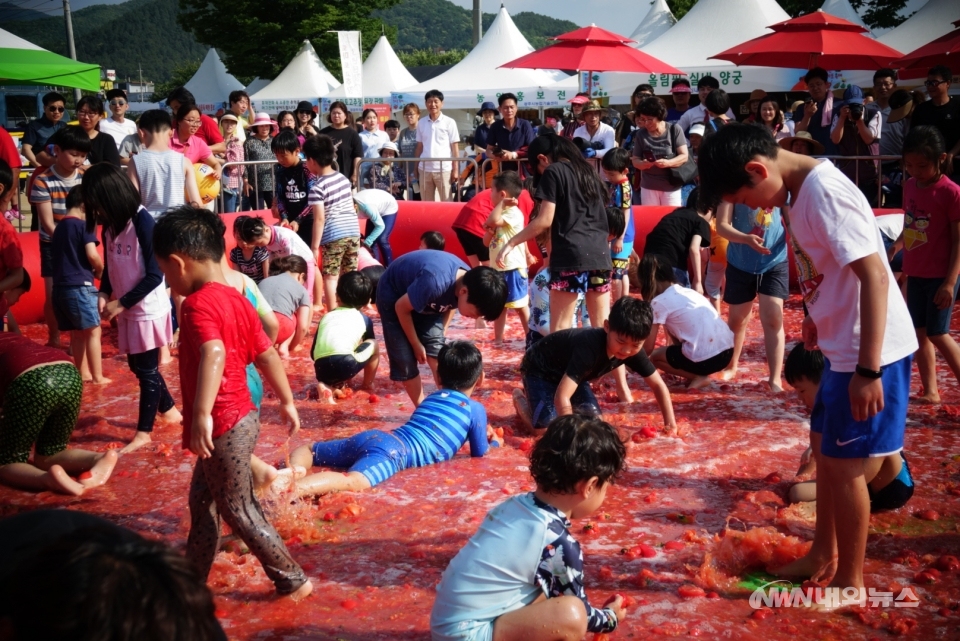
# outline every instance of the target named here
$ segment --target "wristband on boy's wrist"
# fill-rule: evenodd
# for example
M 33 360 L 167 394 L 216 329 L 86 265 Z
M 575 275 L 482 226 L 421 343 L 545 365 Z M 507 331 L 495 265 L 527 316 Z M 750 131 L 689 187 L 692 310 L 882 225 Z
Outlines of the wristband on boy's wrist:
M 855 373 L 861 377 L 874 380 L 882 378 L 882 368 L 877 370 L 873 370 L 862 366 L 858 364 L 855 369 Z

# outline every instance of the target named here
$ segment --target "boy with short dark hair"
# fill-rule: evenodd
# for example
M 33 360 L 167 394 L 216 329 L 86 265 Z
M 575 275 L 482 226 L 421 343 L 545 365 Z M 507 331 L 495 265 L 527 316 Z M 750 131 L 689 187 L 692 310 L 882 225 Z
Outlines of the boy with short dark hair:
M 578 412 L 599 415 L 599 407 L 589 383 L 624 365 L 643 377 L 653 392 L 664 418 L 665 425 L 669 431 L 676 431 L 676 424 L 669 390 L 641 347 L 651 330 L 653 314 L 649 303 L 630 297 L 619 299 L 612 307 L 609 319 L 598 328 L 573 328 L 551 333 L 535 343 L 525 354 L 520 367 L 524 390 L 514 389 L 514 405 L 521 420 L 531 430 L 544 428 L 556 417 Z
M 428 231 L 421 234 L 419 249 L 429 249 L 439 251 L 445 251 L 445 238 L 440 232 L 434 231 Z
M 488 425 L 486 413 L 482 405 L 470 398 L 474 391 L 483 381 L 482 355 L 476 346 L 466 341 L 453 341 L 443 347 L 438 355 L 438 382 L 440 387 L 420 404 L 406 424 L 390 432 L 370 430 L 359 433 L 350 438 L 319 442 L 297 448 L 290 456 L 291 471 L 281 475 L 282 482 L 312 466 L 327 466 L 349 468 L 349 472 L 322 472 L 305 477 L 296 482 L 296 492 L 299 496 L 369 489 L 405 469 L 421 467 L 450 460 L 468 440 L 472 458 L 486 455 L 488 444 L 498 448 L 503 442 Z
M 614 148 L 602 157 L 601 164 L 603 174 L 610 187 L 610 194 L 607 206 L 621 208 L 625 223 L 624 231 L 617 235 L 611 243 L 611 255 L 613 266 L 611 285 L 611 298 L 613 302 L 624 296 L 629 295 L 629 279 L 627 275 L 630 257 L 633 252 L 635 230 L 632 212 L 632 189 L 630 183 L 629 171 L 632 166 L 631 152 L 623 148 Z
M 145 111 L 137 122 L 138 134 L 142 142 L 142 147 L 135 157 L 130 158 L 127 174 L 140 193 L 143 206 L 155 219 L 168 210 L 189 203 L 201 204 L 201 200 L 193 164 L 183 155 L 170 148 L 172 121 L 170 115 L 163 109 Z
M 126 92 L 121 89 L 117 88 L 107 91 L 105 96 L 112 114 L 110 118 L 101 119 L 98 124 L 100 133 L 106 133 L 113 137 L 119 151 L 124 139 L 129 136 L 137 134 L 137 124 L 132 120 L 126 119 L 125 115 L 129 107 Z
M 264 332 L 255 310 L 241 294 L 227 284 L 221 267 L 225 227 L 218 215 L 201 208 L 186 206 L 166 212 L 156 223 L 153 241 L 154 251 L 166 281 L 176 294 L 186 297 L 181 307 L 179 366 L 183 399 L 183 445 L 198 456 L 190 490 L 191 527 L 185 552 L 203 578 L 208 576 L 220 544 L 221 516 L 260 561 L 279 593 L 297 600 L 308 596 L 313 588 L 300 566 L 293 560 L 275 529 L 265 518 L 253 491 L 251 457 L 259 434 L 260 420 L 247 385 L 246 365 L 254 361 L 279 398 L 280 419 L 291 422 L 291 437 L 299 428 L 299 418 L 281 361 Z
M 516 310 L 520 318 L 522 328 L 528 328 L 530 317 L 526 244 L 510 249 L 503 258 L 500 255 L 506 243 L 524 228 L 524 216 L 518 205 L 520 196 L 523 190 L 523 185 L 518 172 L 508 170 L 497 174 L 494 178 L 491 193 L 491 201 L 493 208 L 484 224 L 486 230 L 483 241 L 490 251 L 490 264 L 503 274 L 507 287 L 507 300 L 505 310 L 495 322 L 495 344 L 500 346 L 503 342 L 508 308 Z
M 882 236 L 868 202 L 855 185 L 830 163 L 780 149 L 767 130 L 759 126 L 731 123 L 704 141 L 699 160 L 701 199 L 700 208 L 715 207 L 722 200 L 758 207 L 791 205 L 787 223 L 796 258 L 805 305 L 810 314 L 803 322 L 804 343 L 808 349 L 820 347 L 827 363 L 812 414 L 811 430 L 822 435 L 818 467 L 816 536 L 808 555 L 777 570 L 781 575 L 831 577 L 831 586 L 864 589 L 863 569 L 870 510 L 867 479 L 875 476 L 885 457 L 902 451 L 909 392 L 911 358 L 918 346 L 911 319 L 885 256 Z
M 580 544 L 570 535 L 571 519 L 586 518 L 601 508 L 609 488 L 624 468 L 626 451 L 615 428 L 601 420 L 574 414 L 554 419 L 530 453 L 530 473 L 536 483 L 536 491 L 512 497 L 489 512 L 480 527 L 444 570 L 431 615 L 431 633 L 434 641 L 460 641 L 486 639 L 505 641 L 550 641 L 583 638 L 588 631 L 600 634 L 614 631 L 627 614 L 620 595 L 609 598 L 600 610 L 591 605 L 584 590 L 584 565 Z
M 456 310 L 464 317 L 494 320 L 503 312 L 506 296 L 506 284 L 501 274 L 490 268 L 482 266 L 471 269 L 460 259 L 449 253 L 430 250 L 418 250 L 396 258 L 386 269 L 377 286 L 377 306 L 380 316 L 389 363 L 391 380 L 403 382 L 406 391 L 415 406 L 423 401 L 423 390 L 417 363 L 428 363 L 436 378 L 437 356 L 444 343 L 446 330 Z
M 91 147 L 90 137 L 78 126 L 67 126 L 58 133 L 54 152 L 55 160 L 53 164 L 36 174 L 29 200 L 36 208 L 39 220 L 40 254 L 41 275 L 44 280 L 46 297 L 44 305 L 44 314 L 49 333 L 47 346 L 60 347 L 60 334 L 54 313 L 52 296 L 54 259 L 51 240 L 56 226 L 67 214 L 66 199 L 70 189 L 81 182 L 83 166 Z
M 379 363 L 379 350 L 371 319 L 360 311 L 370 302 L 373 289 L 372 281 L 361 271 L 351 271 L 340 277 L 337 286 L 338 305 L 335 310 L 324 315 L 318 325 L 311 353 L 318 382 L 318 396 L 321 401 L 334 402 L 334 397 L 342 397 L 342 387 L 362 370 L 364 374 L 361 389 L 371 390 Z
M 677 283 L 703 294 L 701 255 L 701 249 L 709 248 L 711 244 L 711 235 L 710 222 L 713 218 L 713 209 L 684 207 L 677 209 L 663 217 L 655 226 L 647 236 L 644 248 L 644 255 L 656 255 L 672 266 Z M 698 190 L 694 189 L 688 198 L 697 203 Z
M 284 128 L 271 140 L 271 149 L 278 163 L 274 170 L 275 199 L 274 206 L 281 225 L 291 227 L 309 246 L 312 241 L 313 219 L 308 197 L 311 189 L 316 185 L 317 179 L 307 168 L 300 156 L 301 148 L 300 142 L 295 132 Z

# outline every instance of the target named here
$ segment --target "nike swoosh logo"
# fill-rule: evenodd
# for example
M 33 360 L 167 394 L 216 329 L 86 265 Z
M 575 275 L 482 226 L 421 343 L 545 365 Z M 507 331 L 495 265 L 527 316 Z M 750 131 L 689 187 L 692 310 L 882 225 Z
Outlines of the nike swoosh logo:
M 847 441 L 841 442 L 838 438 L 836 442 L 837 446 L 842 447 L 846 445 L 862 438 L 864 437 L 862 436 L 855 438 Z

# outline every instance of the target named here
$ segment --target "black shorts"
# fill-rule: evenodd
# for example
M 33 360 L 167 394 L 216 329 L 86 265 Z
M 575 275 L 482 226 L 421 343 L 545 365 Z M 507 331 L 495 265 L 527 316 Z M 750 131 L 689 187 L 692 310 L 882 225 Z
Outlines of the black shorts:
M 741 270 L 728 263 L 725 272 L 726 282 L 723 301 L 730 305 L 737 305 L 752 302 L 760 294 L 786 300 L 789 296 L 789 267 L 788 262 L 784 261 L 763 274 L 755 274 Z
M 353 355 L 345 354 L 343 355 L 334 355 L 321 358 L 315 361 L 315 373 L 318 381 L 330 387 L 341 387 L 364 369 L 366 363 L 360 363 Z
M 700 362 L 694 362 L 689 359 L 683 354 L 681 345 L 672 345 L 666 348 L 666 356 L 668 364 L 675 369 L 684 371 L 697 376 L 708 376 L 718 372 L 727 367 L 732 359 L 733 352 L 733 348 L 728 349 L 712 357 Z
M 40 275 L 44 278 L 53 278 L 53 251 L 51 242 L 39 242 L 40 264 Z
M 477 236 L 471 232 L 458 228 L 454 228 L 453 230 L 466 255 L 469 256 L 476 256 L 480 262 L 485 262 L 490 260 L 489 248 L 484 246 L 482 237 Z

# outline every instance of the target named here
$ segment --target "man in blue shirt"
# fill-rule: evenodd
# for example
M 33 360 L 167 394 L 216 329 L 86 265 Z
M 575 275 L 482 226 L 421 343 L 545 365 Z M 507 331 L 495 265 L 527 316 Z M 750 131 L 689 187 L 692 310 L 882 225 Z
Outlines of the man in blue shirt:
M 499 98 L 499 109 L 502 119 L 492 124 L 487 139 L 487 152 L 489 156 L 504 161 L 516 161 L 527 157 L 527 147 L 536 139 L 536 134 L 530 122 L 517 117 L 518 106 L 516 96 L 511 93 L 504 93 Z M 519 162 L 501 162 L 500 171 L 512 170 L 520 172 Z
M 62 121 L 65 110 L 65 97 L 57 92 L 49 92 L 42 97 L 44 111 L 40 118 L 32 121 L 26 126 L 22 142 L 22 153 L 33 166 L 43 166 L 47 167 L 53 165 L 53 157 L 45 151 L 48 139 L 57 131 L 63 128 L 66 124 Z
M 807 131 L 813 138 L 824 146 L 827 155 L 839 155 L 838 146 L 832 142 L 831 135 L 833 116 L 833 96 L 831 92 L 828 72 L 824 68 L 815 67 L 807 72 L 804 78 L 810 97 L 804 104 L 794 111 L 793 120 L 796 124 L 796 131 Z

